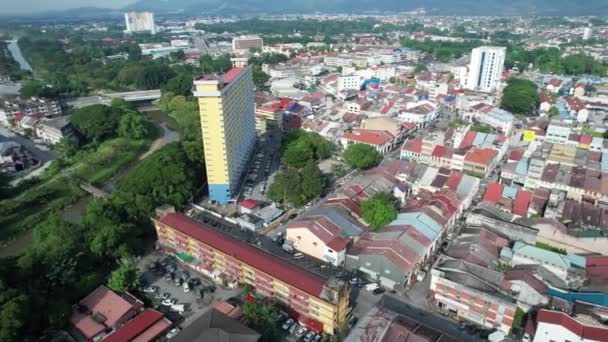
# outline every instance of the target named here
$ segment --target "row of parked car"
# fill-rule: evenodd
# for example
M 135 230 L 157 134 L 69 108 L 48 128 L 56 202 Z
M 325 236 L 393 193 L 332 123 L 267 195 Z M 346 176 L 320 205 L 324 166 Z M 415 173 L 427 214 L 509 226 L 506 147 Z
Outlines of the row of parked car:
M 322 339 L 322 335 L 310 331 L 303 326 L 298 323 L 292 318 L 287 318 L 287 316 L 280 313 L 277 314 L 281 317 L 277 320 L 281 325 L 281 329 L 287 332 L 295 337 L 297 341 L 306 342 L 317 342 Z
M 251 195 L 256 182 L 262 170 L 262 163 L 264 159 L 264 152 L 261 151 L 257 153 L 252 166 L 247 176 L 243 190 L 243 196 L 249 196 Z M 272 158 L 269 158 L 264 166 L 264 176 L 268 176 L 270 172 L 271 162 L 272 164 Z M 263 194 L 266 189 L 266 182 L 264 181 L 261 185 L 261 193 Z

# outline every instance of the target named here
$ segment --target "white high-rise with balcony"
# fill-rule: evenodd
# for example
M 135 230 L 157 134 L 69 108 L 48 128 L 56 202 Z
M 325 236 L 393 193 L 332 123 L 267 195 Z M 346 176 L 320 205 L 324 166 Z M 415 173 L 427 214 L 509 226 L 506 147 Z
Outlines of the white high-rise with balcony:
M 156 34 L 156 29 L 154 19 L 154 14 L 151 12 L 129 12 L 124 14 L 127 33 L 142 32 L 149 32 L 152 34 Z
M 503 70 L 506 53 L 506 48 L 504 47 L 482 46 L 474 49 L 472 51 L 467 80 L 464 85 L 467 88 L 482 92 L 491 92 L 495 91 L 499 84 L 501 79 L 501 75 Z

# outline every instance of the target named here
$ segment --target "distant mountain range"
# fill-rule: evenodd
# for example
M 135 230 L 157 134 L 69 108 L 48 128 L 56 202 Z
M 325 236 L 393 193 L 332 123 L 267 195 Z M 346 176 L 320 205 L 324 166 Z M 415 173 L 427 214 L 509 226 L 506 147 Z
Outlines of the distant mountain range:
M 90 7 L 31 14 L 27 17 L 52 18 L 62 17 L 75 20 L 79 18 L 114 17 L 118 14 L 125 11 L 138 11 L 147 10 L 162 15 L 179 14 L 193 16 L 283 14 L 299 14 L 319 12 L 326 13 L 406 12 L 419 8 L 424 8 L 429 15 L 492 16 L 567 16 L 608 15 L 608 0 L 422 0 L 140 0 L 119 10 Z M 0 17 L 15 17 L 12 15 L 0 15 Z
M 503 0 L 140 0 L 124 9 L 131 10 L 148 10 L 160 13 L 186 13 L 194 15 L 228 15 L 232 14 L 237 15 L 263 13 L 275 14 L 286 13 L 292 14 L 297 13 L 328 12 L 351 13 L 378 11 L 402 12 L 409 11 L 422 7 L 426 9 L 428 14 L 447 15 L 479 15 L 502 16 L 527 16 L 534 15 L 547 16 L 608 15 L 608 0 L 511 0 L 507 1 Z

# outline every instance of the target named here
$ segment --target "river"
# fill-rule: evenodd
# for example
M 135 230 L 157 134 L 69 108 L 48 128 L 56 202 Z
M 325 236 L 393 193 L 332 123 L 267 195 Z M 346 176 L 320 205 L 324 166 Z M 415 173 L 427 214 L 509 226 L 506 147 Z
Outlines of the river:
M 12 55 L 14 60 L 17 61 L 20 66 L 21 70 L 33 71 L 32 67 L 30 65 L 24 57 L 19 47 L 17 41 L 18 43 L 17 39 L 12 40 L 7 41 L 5 41 L 9 43 L 8 48 Z

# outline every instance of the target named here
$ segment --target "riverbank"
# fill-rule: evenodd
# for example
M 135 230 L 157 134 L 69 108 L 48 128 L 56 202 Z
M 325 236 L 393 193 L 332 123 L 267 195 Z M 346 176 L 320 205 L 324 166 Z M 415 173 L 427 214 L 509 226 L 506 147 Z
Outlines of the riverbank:
M 19 65 L 22 70 L 33 72 L 33 70 L 31 66 L 28 61 L 24 57 L 18 44 L 18 39 L 14 39 L 12 40 L 5 41 L 10 44 L 8 44 L 8 48 L 13 58 Z

